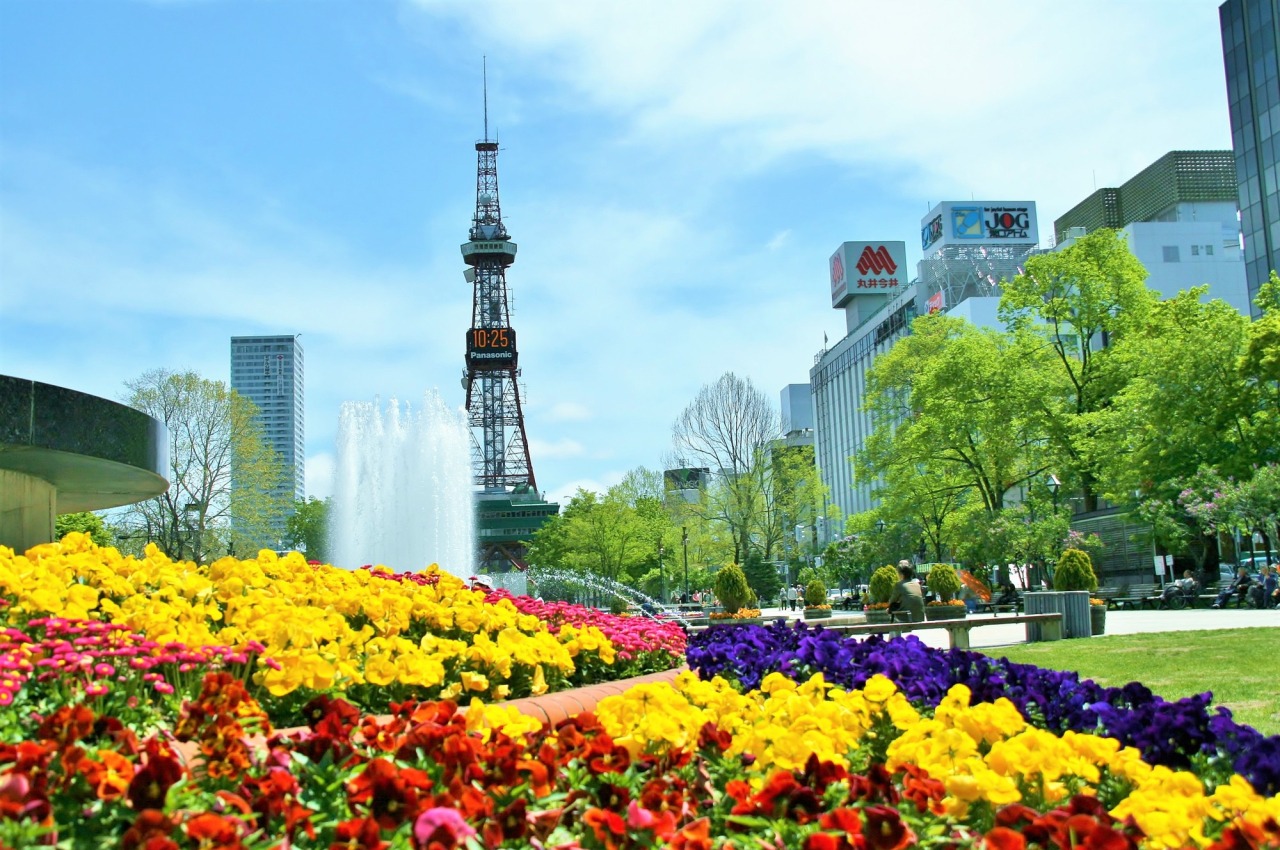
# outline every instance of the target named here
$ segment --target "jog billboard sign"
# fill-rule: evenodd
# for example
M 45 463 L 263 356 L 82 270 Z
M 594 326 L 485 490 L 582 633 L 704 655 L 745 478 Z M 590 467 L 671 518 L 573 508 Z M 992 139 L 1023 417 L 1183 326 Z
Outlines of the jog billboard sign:
M 881 294 L 895 294 L 910 281 L 906 263 L 905 241 L 880 241 L 876 242 L 844 242 L 830 258 L 830 272 L 832 303 L 833 308 L 845 307 L 851 299 L 860 295 Z
M 1038 234 L 1035 204 L 1029 201 L 988 201 L 984 202 L 943 202 L 934 207 L 921 221 L 921 247 L 926 257 L 949 245 L 993 245 L 1034 244 L 1038 242 Z

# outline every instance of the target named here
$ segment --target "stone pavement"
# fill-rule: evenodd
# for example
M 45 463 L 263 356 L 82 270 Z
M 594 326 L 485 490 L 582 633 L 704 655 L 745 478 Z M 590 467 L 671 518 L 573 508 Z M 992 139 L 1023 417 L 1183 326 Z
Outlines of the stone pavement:
M 1213 630 L 1258 627 L 1280 628 L 1280 610 L 1220 609 L 1195 608 L 1179 610 L 1111 610 L 1106 613 L 1106 635 L 1116 635 L 1158 632 Z M 970 631 L 971 647 L 975 649 L 1024 643 L 1026 638 L 1025 626 L 1020 624 L 998 625 L 1000 619 L 1008 619 L 1009 615 L 969 614 L 969 620 L 991 621 L 993 625 L 984 625 Z M 944 629 L 932 629 L 915 633 L 926 645 L 943 649 L 948 648 L 948 635 Z M 792 619 L 802 619 L 802 613 L 767 607 L 761 614 L 766 620 L 785 615 Z M 838 608 L 832 616 L 849 616 Z M 815 625 L 822 621 L 809 621 Z

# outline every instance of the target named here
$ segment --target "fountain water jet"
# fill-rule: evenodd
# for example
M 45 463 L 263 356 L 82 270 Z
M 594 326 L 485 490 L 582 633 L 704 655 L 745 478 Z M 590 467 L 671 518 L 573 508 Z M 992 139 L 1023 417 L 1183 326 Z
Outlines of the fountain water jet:
M 427 392 L 418 412 L 394 399 L 382 410 L 379 401 L 343 403 L 337 437 L 335 481 L 330 531 L 334 564 L 353 569 L 365 564 L 382 564 L 396 571 L 418 571 L 435 562 L 444 570 L 465 579 L 472 574 L 474 561 L 474 519 L 469 431 L 462 412 L 451 410 L 435 392 Z

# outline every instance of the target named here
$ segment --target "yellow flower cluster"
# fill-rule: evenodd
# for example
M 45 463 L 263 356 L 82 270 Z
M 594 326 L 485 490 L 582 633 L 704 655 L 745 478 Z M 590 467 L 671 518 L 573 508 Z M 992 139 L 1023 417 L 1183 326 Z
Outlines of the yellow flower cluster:
M 381 687 L 393 683 L 440 689 L 440 697 L 478 696 L 497 701 L 509 696 L 515 682 L 537 694 L 575 670 L 575 664 L 613 664 L 616 653 L 612 643 L 597 627 L 566 628 L 554 636 L 539 618 L 519 612 L 509 601 L 488 604 L 459 579 L 434 567 L 435 585 L 384 579 L 368 571 L 309 565 L 297 552 L 282 558 L 266 549 L 253 559 L 222 558 L 207 566 L 173 561 L 151 544 L 141 560 L 92 543 L 85 534 L 70 534 L 60 542 L 34 547 L 23 556 L 0 546 L 0 593 L 13 601 L 11 615 L 22 617 L 50 616 L 124 624 L 158 642 L 241 647 L 258 640 L 279 669 L 260 669 L 257 682 L 279 697 L 302 687 L 319 690 L 365 684 Z
M 1280 819 L 1280 799 L 1261 797 L 1241 776 L 1209 793 L 1196 775 L 1145 764 L 1136 749 L 1123 747 L 1113 739 L 1070 732 L 1060 736 L 1029 726 L 1009 700 L 970 705 L 970 691 L 963 685 L 953 686 L 932 716 L 921 718 L 887 677 L 873 676 L 861 691 L 847 691 L 828 685 L 820 674 L 799 685 L 776 673 L 766 677 L 759 690 L 741 694 L 721 678 L 703 681 L 686 671 L 672 684 L 641 685 L 601 701 L 595 712 L 610 735 L 633 752 L 664 753 L 670 749 L 696 746 L 700 729 L 708 722 L 734 736 L 728 755 L 749 753 L 755 757 L 752 781 L 757 785 L 771 769 L 801 769 L 811 754 L 847 767 L 851 755 L 880 735 L 892 735 L 886 765 L 891 772 L 911 763 L 943 781 L 947 794 L 944 803 L 950 813 L 962 818 L 977 802 L 997 807 L 1020 801 L 1052 809 L 1076 793 L 1093 793 L 1108 776 L 1127 782 L 1134 790 L 1111 811 L 1120 820 L 1131 815 L 1148 836 L 1144 846 L 1157 849 L 1207 845 L 1206 824 L 1237 820 L 1260 826 L 1268 818 Z
M 751 754 L 760 764 L 787 769 L 802 769 L 810 754 L 846 766 L 848 754 L 886 723 L 903 731 L 917 722 L 918 714 L 889 679 L 875 675 L 861 691 L 848 691 L 828 685 L 819 673 L 801 686 L 778 673 L 767 675 L 759 690 L 741 695 L 719 677 L 705 682 L 687 671 L 678 676 L 673 687 L 665 684 L 642 685 L 600 701 L 595 712 L 610 735 L 633 752 L 664 752 L 669 748 L 694 746 L 704 724 L 709 723 L 733 735 L 730 755 Z
M 1209 821 L 1239 820 L 1260 825 L 1267 817 L 1280 818 L 1280 799 L 1259 796 L 1241 776 L 1207 794 L 1203 782 L 1193 773 L 1146 764 L 1136 749 L 1122 746 L 1114 739 L 1068 731 L 1061 736 L 1027 725 L 1011 702 L 1003 699 L 970 707 L 970 690 L 963 685 L 954 685 L 931 717 L 914 724 L 889 746 L 887 766 L 891 771 L 910 763 L 943 780 L 948 795 L 944 802 L 950 812 L 962 817 L 972 803 L 982 802 L 997 806 L 1023 801 L 1052 806 L 1063 803 L 1075 793 L 1094 793 L 1108 775 L 1128 782 L 1133 789 L 1110 813 L 1121 819 L 1131 815 L 1147 835 L 1145 847 L 1176 848 L 1211 844 L 1204 830 Z

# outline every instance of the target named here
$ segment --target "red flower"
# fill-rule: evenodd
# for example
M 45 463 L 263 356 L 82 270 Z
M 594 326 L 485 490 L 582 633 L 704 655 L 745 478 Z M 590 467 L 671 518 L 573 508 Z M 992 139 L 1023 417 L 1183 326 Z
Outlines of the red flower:
M 860 835 L 862 831 L 862 822 L 857 810 L 852 808 L 837 808 L 823 815 L 819 820 L 819 824 L 824 830 L 839 831 L 855 836 Z
M 1021 833 L 1007 827 L 997 826 L 984 835 L 987 846 L 991 850 L 1026 850 L 1026 841 Z
M 382 850 L 389 845 L 381 839 L 381 831 L 377 823 L 372 818 L 359 818 L 338 823 L 335 832 L 335 841 L 330 845 L 332 850 Z
M 133 808 L 138 811 L 149 809 L 163 809 L 165 798 L 170 787 L 183 777 L 184 769 L 173 755 L 160 755 L 158 749 L 152 748 L 146 763 L 141 769 L 136 771 L 128 787 L 127 795 Z
M 393 830 L 402 823 L 416 817 L 421 806 L 420 799 L 421 793 L 429 790 L 432 785 L 431 779 L 421 770 L 397 767 L 384 759 L 372 759 L 360 774 L 347 783 L 348 801 L 354 811 L 366 806 L 370 818 L 383 828 Z
M 615 850 L 619 846 L 614 838 L 626 836 L 626 825 L 620 816 L 615 813 L 596 807 L 592 807 L 585 812 L 581 821 L 587 826 L 591 827 L 597 839 L 604 844 L 607 850 Z
M 197 846 L 215 848 L 242 848 L 241 840 L 245 825 L 241 822 L 230 817 L 206 812 L 194 816 L 185 822 L 185 829 L 188 837 L 194 840 Z
M 915 838 L 914 833 L 907 827 L 896 810 L 883 806 L 868 806 L 863 812 L 866 822 L 863 833 L 866 839 L 866 846 L 872 850 L 899 850 L 909 845 Z
M 80 762 L 79 767 L 84 774 L 87 781 L 93 787 L 98 798 L 107 801 L 114 801 L 124 796 L 134 775 L 134 766 L 127 757 L 110 750 L 100 750 L 99 755 L 100 761 L 85 759 Z
M 674 835 L 669 846 L 673 850 L 712 850 L 712 844 L 710 836 L 710 822 L 708 818 L 703 817 L 685 826 Z
M 139 814 L 134 822 L 121 837 L 120 850 L 177 850 L 178 845 L 169 838 L 176 825 L 163 813 L 154 809 L 147 809 Z

